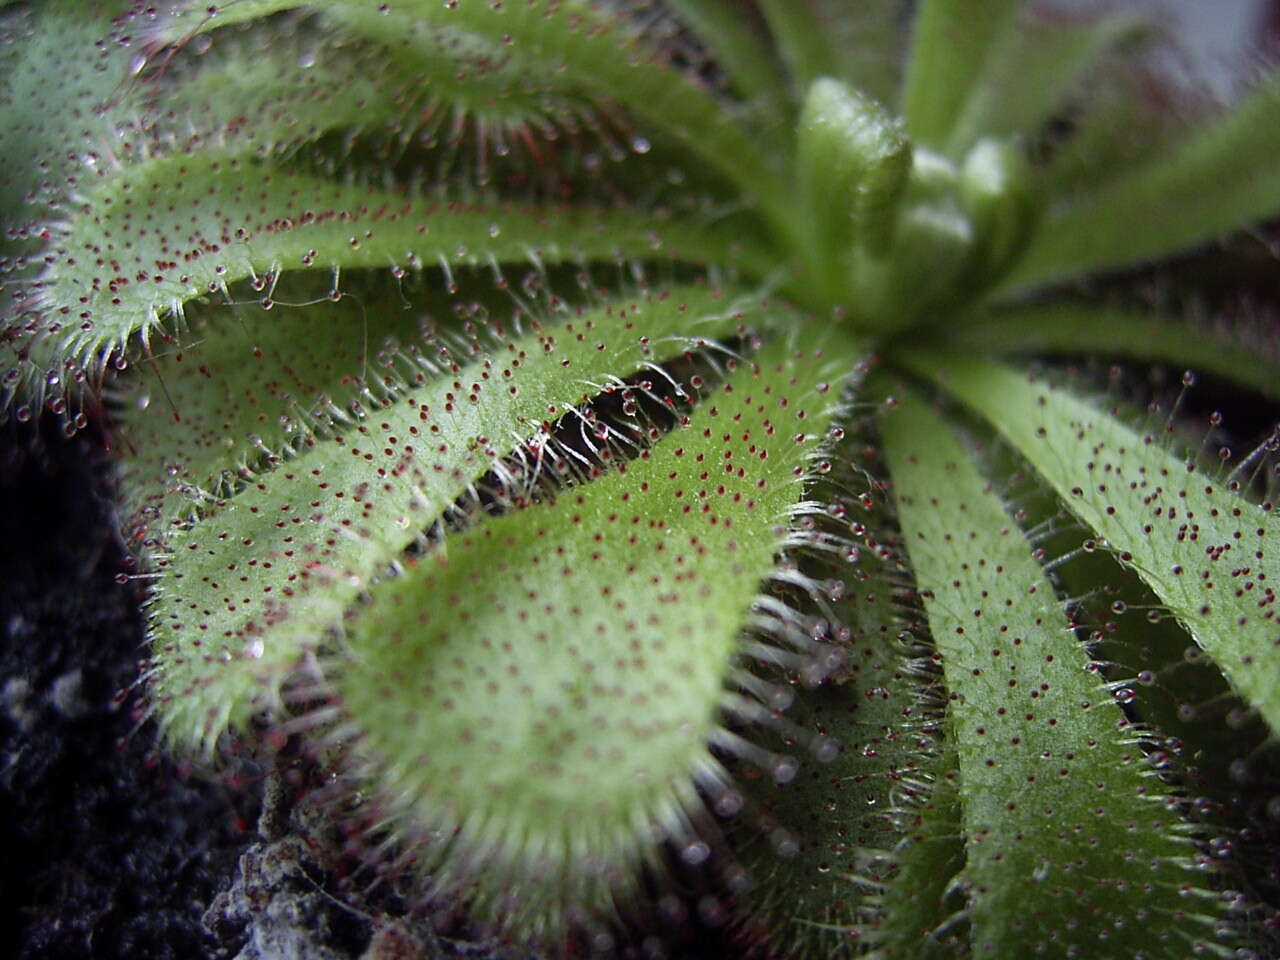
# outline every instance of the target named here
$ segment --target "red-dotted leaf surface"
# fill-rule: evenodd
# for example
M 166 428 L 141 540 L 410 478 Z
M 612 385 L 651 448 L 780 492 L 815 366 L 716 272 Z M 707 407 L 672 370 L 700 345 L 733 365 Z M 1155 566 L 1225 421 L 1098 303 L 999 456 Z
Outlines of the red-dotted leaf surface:
M 1231 955 L 1217 928 L 1222 905 L 1193 868 L 1194 848 L 1175 801 L 1146 762 L 1140 742 L 1128 731 L 1118 703 L 1088 666 L 1090 657 L 1077 643 L 1063 607 L 1021 531 L 946 423 L 913 393 L 881 419 L 902 529 L 947 682 L 950 729 L 959 758 L 960 800 L 968 860 L 960 878 L 970 898 L 973 952 L 979 956 L 1008 956 L 1051 949 L 1100 957 L 1186 957 L 1189 953 Z M 1088 925 L 1073 925 L 1071 916 L 1089 915 Z

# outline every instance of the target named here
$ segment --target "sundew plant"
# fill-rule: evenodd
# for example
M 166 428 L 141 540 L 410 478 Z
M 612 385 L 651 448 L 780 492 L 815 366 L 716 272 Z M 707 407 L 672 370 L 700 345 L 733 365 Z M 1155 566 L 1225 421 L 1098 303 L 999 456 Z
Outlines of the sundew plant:
M 1280 354 L 1239 324 L 1184 310 L 1188 298 L 1131 296 L 1121 273 L 1207 244 L 1280 211 L 1280 77 L 1264 72 L 1228 106 L 1156 97 L 1158 29 L 1119 13 L 1085 17 L 1020 0 L 665 0 L 207 0 L 122 3 L 5 3 L 0 130 L 7 413 L 57 418 L 69 433 L 101 417 L 117 455 L 121 526 L 149 586 L 150 646 L 138 689 L 172 750 L 210 758 L 227 736 L 301 735 L 348 787 L 357 822 L 419 898 L 465 903 L 478 923 L 554 951 L 620 924 L 673 873 L 697 868 L 718 893 L 706 913 L 755 956 L 1238 957 L 1265 952 L 1267 881 L 1238 855 L 1227 766 L 1280 731 L 1280 524 L 1270 501 L 1273 440 L 1218 456 L 1217 421 L 1194 427 L 1145 391 L 1150 368 L 1230 382 L 1242 397 L 1275 397 Z

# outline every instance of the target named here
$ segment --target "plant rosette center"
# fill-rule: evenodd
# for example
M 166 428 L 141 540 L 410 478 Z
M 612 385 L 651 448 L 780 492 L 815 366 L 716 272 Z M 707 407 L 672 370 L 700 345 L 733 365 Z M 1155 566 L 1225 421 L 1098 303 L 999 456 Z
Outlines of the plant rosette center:
M 800 238 L 801 283 L 810 295 L 819 290 L 857 333 L 879 335 L 896 332 L 940 308 L 959 313 L 965 303 L 980 296 L 1011 267 L 1035 225 L 1027 162 L 1015 139 L 981 138 L 958 161 L 925 147 L 913 146 L 901 121 L 839 80 L 823 77 L 811 84 L 800 117 L 796 140 L 799 225 L 792 232 Z

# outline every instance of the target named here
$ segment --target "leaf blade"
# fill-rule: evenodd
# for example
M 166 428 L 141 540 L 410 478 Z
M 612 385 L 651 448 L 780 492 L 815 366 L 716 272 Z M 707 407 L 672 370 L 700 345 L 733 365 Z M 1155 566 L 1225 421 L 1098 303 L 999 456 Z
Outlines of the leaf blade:
M 1010 25 L 1022 4 L 1022 0 L 994 0 L 984 5 L 968 0 L 925 0 L 919 6 L 914 25 L 908 72 L 901 111 L 905 119 L 908 133 L 914 142 L 936 150 L 943 149 L 992 45 Z
M 997 363 L 953 355 L 942 362 L 936 357 L 916 361 L 919 368 L 987 419 L 1043 475 L 1069 509 L 1084 521 L 1126 564 L 1134 568 L 1224 672 L 1233 685 L 1266 719 L 1274 732 L 1280 728 L 1280 636 L 1273 583 L 1280 577 L 1280 553 L 1272 546 L 1280 533 L 1275 511 L 1249 503 L 1194 466 L 1161 449 L 1157 438 L 1140 434 L 1064 390 L 1034 382 Z
M 664 228 L 656 226 L 652 215 L 626 211 L 490 201 L 467 203 L 413 196 L 409 193 L 349 185 L 278 166 L 243 159 L 165 157 L 131 167 L 85 190 L 81 205 L 63 223 L 49 265 L 33 293 L 30 311 L 42 319 L 36 334 L 54 338 L 59 353 L 92 370 L 140 331 L 145 338 L 164 315 L 179 315 L 186 300 L 224 290 L 232 280 L 278 275 L 283 270 L 413 267 L 623 259 L 662 255 Z M 670 223 L 672 240 L 680 236 L 700 246 L 699 233 Z M 130 236 L 133 218 L 148 221 L 147 235 Z M 77 321 L 65 327 L 61 321 L 69 314 Z
M 1218 376 L 1268 396 L 1280 394 L 1280 359 L 1273 344 L 1249 342 L 1245 335 L 1235 338 L 1186 320 L 1082 304 L 1063 303 L 993 310 L 956 329 L 937 331 L 949 348 L 984 352 L 990 355 L 1065 353 L 1157 361 Z
M 1162 802 L 1158 779 L 1126 732 L 1118 705 L 1086 670 L 1088 654 L 1077 646 L 1063 608 L 1024 537 L 949 427 L 919 396 L 909 391 L 881 421 L 903 531 L 949 687 L 951 728 L 960 759 L 961 795 L 969 861 L 961 875 L 971 890 L 974 952 L 1002 956 L 1032 949 L 1095 949 L 1101 939 L 1113 955 L 1184 956 L 1189 949 L 1229 951 L 1217 943 L 1211 891 L 1200 890 L 1205 912 L 1188 909 L 1186 894 L 1193 885 L 1191 840 L 1171 805 Z M 1154 913 L 1169 927 L 1159 939 L 1140 921 Z M 1137 863 L 1139 882 L 1114 883 L 1132 877 Z
M 321 643 L 357 596 L 480 477 L 510 451 L 538 438 L 546 421 L 588 397 L 609 378 L 682 351 L 692 331 L 721 332 L 737 323 L 739 309 L 706 291 L 685 290 L 680 298 L 636 298 L 623 311 L 599 310 L 562 326 L 522 336 L 440 379 L 408 385 L 306 445 L 296 457 L 282 459 L 228 500 L 201 497 L 204 514 L 195 524 L 150 531 L 158 555 L 150 615 L 151 643 L 156 664 L 151 681 L 166 735 L 176 745 L 208 751 L 222 728 L 242 726 L 255 711 L 277 708 L 280 690 L 301 656 Z M 187 497 L 181 484 L 166 496 Z
M 684 813 L 697 808 L 693 780 L 715 781 L 717 764 L 705 751 L 717 732 L 717 709 L 742 625 L 803 489 L 803 465 L 820 440 L 834 406 L 820 381 L 849 369 L 816 349 L 820 336 L 777 339 L 693 410 L 687 423 L 621 468 L 539 504 L 488 521 L 456 537 L 399 578 L 377 585 L 349 635 L 351 654 L 332 671 L 344 711 L 362 734 L 360 751 L 399 816 L 427 831 L 450 831 L 450 864 L 432 878 L 437 888 L 474 879 L 482 906 L 498 901 L 508 924 L 516 914 L 556 930 L 563 909 L 604 903 L 611 875 L 638 862 L 654 835 L 685 839 Z M 473 763 L 473 738 L 488 762 Z
M 1002 295 L 1041 284 L 1068 279 L 1090 271 L 1116 269 L 1179 252 L 1280 212 L 1280 172 L 1273 160 L 1280 151 L 1280 74 L 1272 74 L 1240 105 L 1166 151 L 1050 212 L 1037 228 L 1022 259 L 1013 268 L 996 293 Z

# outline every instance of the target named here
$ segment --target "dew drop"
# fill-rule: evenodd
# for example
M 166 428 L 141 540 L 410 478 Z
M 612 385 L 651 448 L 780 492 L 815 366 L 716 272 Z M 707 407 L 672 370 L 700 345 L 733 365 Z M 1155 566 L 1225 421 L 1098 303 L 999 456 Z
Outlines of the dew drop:
M 641 155 L 646 154 L 651 150 L 651 144 L 649 140 L 643 137 L 635 137 L 632 141 L 631 145 L 634 152 Z
M 488 227 L 488 235 L 490 238 L 494 238 L 498 237 L 501 231 L 499 225 L 495 223 L 491 223 Z
M 717 798 L 714 805 L 714 810 L 717 816 L 724 818 L 729 818 L 735 816 L 742 810 L 745 801 L 742 795 L 735 791 L 726 791 Z
M 1231 854 L 1233 847 L 1232 841 L 1228 838 L 1224 837 L 1214 837 L 1209 840 L 1208 846 L 1213 856 L 1221 858 L 1229 856 Z
M 794 692 L 790 687 L 778 685 L 773 687 L 769 692 L 768 697 L 768 705 L 771 710 L 779 712 L 785 712 L 792 704 L 794 700 Z
M 818 736 L 815 740 L 812 747 L 813 755 L 819 763 L 828 763 L 835 759 L 840 753 L 840 745 L 838 741 L 830 737 L 824 736 Z
M 318 52 L 312 48 L 301 53 L 297 60 L 298 66 L 304 69 L 310 68 L 316 64 L 318 57 Z
M 1133 690 L 1129 688 L 1119 688 L 1113 692 L 1114 699 L 1121 704 L 1127 704 L 1133 702 L 1136 696 Z
M 22 405 L 17 407 L 14 414 L 18 422 L 26 422 L 30 420 L 32 415 L 31 408 L 26 405 Z
M 777 828 L 771 835 L 772 845 L 777 856 L 784 859 L 790 859 L 796 856 L 800 850 L 800 845 L 794 836 L 783 828 Z
M 728 919 L 728 914 L 725 907 L 718 898 L 709 895 L 702 898 L 698 904 L 698 914 L 702 923 L 710 927 L 717 927 L 723 925 Z
M 698 866 L 706 862 L 710 855 L 710 848 L 708 844 L 702 841 L 697 841 L 686 844 L 680 851 L 681 860 L 688 866 Z
M 789 783 L 795 778 L 799 770 L 799 766 L 795 759 L 790 757 L 781 757 L 773 762 L 770 773 L 775 783 L 781 785 Z
M 601 931 L 596 933 L 592 936 L 591 945 L 593 955 L 605 955 L 612 954 L 615 946 L 615 941 L 613 936 L 607 932 Z

